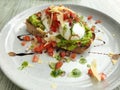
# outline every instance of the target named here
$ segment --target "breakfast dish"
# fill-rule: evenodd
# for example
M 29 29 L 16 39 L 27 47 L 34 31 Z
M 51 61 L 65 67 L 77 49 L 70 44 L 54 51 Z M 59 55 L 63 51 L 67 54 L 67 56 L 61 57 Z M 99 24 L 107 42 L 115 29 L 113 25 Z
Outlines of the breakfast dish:
M 47 8 L 30 16 L 29 17 L 26 21 L 27 31 L 36 37 L 32 39 L 32 51 L 36 53 L 41 53 L 45 50 L 48 54 L 50 56 L 54 57 L 59 61 L 56 63 L 50 62 L 49 65 L 52 70 L 51 75 L 51 76 L 56 77 L 60 76 L 65 74 L 65 71 L 63 71 L 59 68 L 61 68 L 63 64 L 63 62 L 69 61 L 64 57 L 70 57 L 73 59 L 75 59 L 76 55 L 75 53 L 81 54 L 89 48 L 95 38 L 95 34 L 94 32 L 95 28 L 92 28 L 96 26 L 94 26 L 90 27 L 87 22 L 84 21 L 83 16 L 81 16 L 70 9 L 66 7 L 62 6 L 51 6 Z M 99 76 L 97 72 L 96 68 L 97 67 L 92 68 L 93 64 L 92 66 L 91 64 L 91 69 L 87 71 L 89 75 L 93 75 L 99 81 L 101 81 L 101 76 Z M 76 76 L 79 77 L 80 76 L 80 72 L 79 70 L 75 68 L 71 73 L 72 73 L 71 76 L 76 77 Z M 54 49 L 57 49 L 61 49 L 60 53 L 56 57 L 54 54 Z M 31 40 L 29 36 L 25 36 L 24 35 L 23 40 L 27 41 Z M 33 61 L 34 62 L 36 62 L 38 59 L 39 58 L 35 55 L 34 54 Z M 89 15 L 88 20 L 92 20 L 92 16 L 90 16 Z M 102 80 L 104 80 L 106 76 L 105 77 L 105 73 L 104 76 L 102 74 Z M 100 19 L 99 21 L 95 22 L 95 24 L 100 23 L 101 23 Z M 72 54 L 69 53 L 73 52 L 72 53 Z M 90 71 L 90 70 L 91 70 L 91 74 Z
M 111 18 L 104 14 L 98 11 L 85 7 L 77 5 L 71 5 L 57 5 L 53 6 L 49 5 L 37 7 L 32 8 L 20 14 L 15 17 L 3 28 L 0 40 L 1 44 L 0 64 L 1 68 L 7 77 L 11 79 L 15 83 L 19 86 L 24 89 L 33 90 L 39 90 L 37 89 L 45 90 L 43 89 L 49 90 L 53 90 L 53 88 L 60 90 L 66 89 L 73 90 L 83 89 L 87 89 L 91 90 L 95 89 L 111 89 L 115 88 L 118 84 L 120 72 L 119 65 L 120 64 L 119 60 L 120 56 L 119 49 L 120 44 L 119 37 L 119 29 L 120 27 L 118 23 Z M 114 81 L 115 85 L 112 85 Z
M 31 34 L 18 35 L 17 37 L 21 42 L 22 40 L 21 45 L 25 47 L 26 43 L 30 42 L 30 44 L 27 49 L 26 52 L 27 53 L 21 53 L 17 54 L 13 52 L 11 52 L 7 53 L 11 56 L 18 56 L 33 55 L 32 62 L 37 62 L 41 63 L 41 62 L 38 55 L 43 53 L 43 52 L 48 54 L 51 57 L 56 59 L 58 61 L 56 62 L 49 62 L 49 64 L 48 64 L 52 71 L 51 71 L 50 75 L 55 78 L 57 77 L 64 76 L 65 76 L 66 71 L 61 69 L 64 63 L 68 63 L 75 60 L 77 56 L 77 54 L 84 54 L 84 53 L 91 45 L 95 38 L 95 34 L 96 26 L 94 26 L 102 22 L 100 21 L 102 20 L 96 20 L 93 24 L 91 27 L 88 22 L 92 22 L 93 15 L 92 17 L 91 15 L 87 17 L 87 22 L 84 18 L 84 17 L 76 13 L 70 9 L 61 5 L 59 6 L 50 6 L 47 8 L 32 15 L 27 18 L 25 23 L 27 28 L 26 30 Z M 92 60 L 91 65 L 88 65 L 88 74 L 90 77 L 94 77 L 96 80 L 101 81 L 105 79 L 106 77 L 106 75 L 102 72 L 98 73 L 97 68 L 96 60 Z M 81 76 L 82 72 L 77 68 L 74 68 L 69 74 L 68 76 L 71 77 L 77 78 Z M 27 61 L 24 61 L 21 65 L 20 69 L 22 70 L 30 65 L 28 63 Z M 82 64 L 84 64 L 88 61 L 82 56 L 81 55 L 79 63 Z M 96 47 L 101 46 L 105 44 L 106 42 L 99 38 L 98 40 L 101 41 L 101 44 L 95 45 L 93 46 Z M 92 53 L 94 52 L 90 52 L 88 53 Z M 105 54 L 108 55 L 110 54 Z
M 77 53 L 82 53 L 88 49 L 93 41 L 95 37 L 94 30 L 91 30 L 91 27 L 88 26 L 86 22 L 82 19 L 82 16 L 81 16 L 70 9 L 66 7 L 62 6 L 51 6 L 47 8 L 30 16 L 26 21 L 27 29 L 27 31 L 34 35 L 38 35 L 45 39 L 48 43 L 50 38 L 52 38 L 54 39 L 50 41 L 55 41 L 57 43 L 57 47 L 63 49 Z

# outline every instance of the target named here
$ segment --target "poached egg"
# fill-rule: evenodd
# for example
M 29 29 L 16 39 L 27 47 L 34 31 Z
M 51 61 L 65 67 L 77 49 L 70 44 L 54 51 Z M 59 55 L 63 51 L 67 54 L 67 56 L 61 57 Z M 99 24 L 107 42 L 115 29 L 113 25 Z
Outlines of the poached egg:
M 60 34 L 67 40 L 77 40 L 81 39 L 84 35 L 85 34 L 85 30 L 82 24 L 78 23 L 79 22 L 75 23 L 74 24 L 72 27 L 70 27 L 68 22 L 66 22 L 62 25 L 65 25 L 63 26 L 59 29 Z
M 57 16 L 58 21 L 60 21 L 60 26 L 58 32 L 54 32 L 54 34 L 55 36 L 59 34 L 61 34 L 62 37 L 64 37 L 64 39 L 69 40 L 78 40 L 82 38 L 85 34 L 85 29 L 83 25 L 79 22 L 74 23 L 74 25 L 72 26 L 69 25 L 69 22 L 65 21 L 63 21 L 63 15 L 61 14 Z M 46 16 L 44 10 L 42 13 L 42 18 L 41 18 L 43 23 L 46 28 L 45 31 L 49 31 L 50 29 L 50 23 L 48 23 L 49 21 Z

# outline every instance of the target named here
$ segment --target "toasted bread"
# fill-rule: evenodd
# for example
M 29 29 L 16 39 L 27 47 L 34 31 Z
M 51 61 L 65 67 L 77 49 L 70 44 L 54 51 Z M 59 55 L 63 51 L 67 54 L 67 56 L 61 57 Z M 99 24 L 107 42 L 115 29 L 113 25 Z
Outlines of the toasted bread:
M 82 46 L 78 47 L 77 47 L 71 52 L 74 52 L 80 54 L 87 50 L 90 46 L 95 38 L 95 34 L 93 33 L 92 32 L 92 37 L 89 43 L 84 46 L 80 47 Z
M 38 35 L 42 37 L 44 37 L 46 34 L 46 32 L 45 32 L 39 28 L 37 28 L 31 24 L 27 19 L 26 21 L 27 31 L 32 34 L 34 35 Z

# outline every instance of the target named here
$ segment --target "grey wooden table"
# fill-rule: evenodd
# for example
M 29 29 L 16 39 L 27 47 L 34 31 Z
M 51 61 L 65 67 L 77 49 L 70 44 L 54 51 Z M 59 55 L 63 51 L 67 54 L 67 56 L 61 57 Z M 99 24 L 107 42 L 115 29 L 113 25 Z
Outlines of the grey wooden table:
M 73 4 L 77 4 L 86 6 L 91 7 L 98 10 L 103 12 L 107 14 L 113 18 L 120 23 L 120 0 L 0 0 L 0 31 L 8 21 L 17 14 L 31 7 L 37 6 L 41 6 L 41 5 L 50 3 L 51 4 L 59 3 L 60 4 L 65 3 L 65 4 L 69 3 Z M 1 70 L 0 71 L 0 90 L 22 90 L 14 84 L 5 76 Z M 119 86 L 114 89 L 116 90 L 120 90 L 120 86 Z

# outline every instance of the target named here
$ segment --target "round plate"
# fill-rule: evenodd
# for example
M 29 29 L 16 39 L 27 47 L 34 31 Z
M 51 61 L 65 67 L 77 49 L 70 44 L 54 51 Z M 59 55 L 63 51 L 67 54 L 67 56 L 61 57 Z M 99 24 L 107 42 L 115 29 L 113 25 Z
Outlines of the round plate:
M 25 21 L 28 17 L 36 12 L 41 10 L 51 5 L 48 5 L 31 8 L 21 13 L 16 16 L 5 25 L 1 32 L 0 43 L 1 43 L 0 50 L 1 54 L 0 55 L 0 64 L 1 68 L 7 77 L 13 82 L 19 86 L 24 89 L 33 90 L 51 90 L 56 87 L 57 90 L 74 90 L 87 89 L 91 90 L 95 89 L 105 89 L 107 90 L 115 88 L 118 84 L 120 84 L 119 80 L 120 72 L 119 65 L 120 67 L 120 62 L 114 65 L 112 63 L 110 57 L 106 56 L 107 55 L 89 53 L 87 52 L 89 51 L 93 52 L 106 53 L 114 52 L 115 53 L 120 53 L 120 47 L 119 49 L 120 43 L 120 25 L 114 20 L 108 16 L 100 12 L 90 8 L 82 6 L 76 5 L 65 4 L 65 5 L 81 15 L 85 16 L 86 17 L 90 15 L 93 15 L 93 22 L 98 19 L 102 20 L 102 23 L 97 25 L 97 31 L 98 29 L 102 32 L 96 32 L 96 38 L 95 40 L 89 49 L 89 50 L 85 52 L 85 53 L 81 55 L 83 56 L 87 59 L 87 64 L 86 63 L 85 65 L 79 64 L 79 57 L 77 57 L 75 62 L 65 63 L 62 68 L 62 69 L 66 70 L 66 73 L 68 74 L 71 70 L 75 68 L 79 68 L 82 72 L 82 76 L 78 78 L 73 78 L 67 77 L 67 75 L 65 77 L 53 78 L 50 75 L 50 71 L 51 71 L 48 65 L 49 60 L 50 61 L 54 61 L 54 59 L 49 57 L 45 54 L 41 54 L 40 57 L 43 63 L 41 64 L 36 63 L 32 63 L 32 55 L 19 57 L 19 56 L 14 57 L 10 57 L 7 52 L 13 51 L 18 53 L 20 52 L 24 52 L 25 49 L 26 48 L 20 45 L 20 41 L 17 39 L 17 35 L 25 34 L 29 32 L 26 31 Z M 107 76 L 106 80 L 97 83 L 92 80 L 87 74 L 87 65 L 90 64 L 92 60 L 96 59 L 98 72 L 104 72 Z M 18 69 L 23 61 L 25 61 L 25 60 L 32 64 L 34 66 L 24 69 L 25 70 L 20 70 Z M 101 38 L 100 37 L 106 42 L 105 44 L 97 47 L 93 46 L 96 45 L 101 42 L 97 41 L 97 38 Z M 54 83 L 55 84 L 57 85 L 55 87 Z

